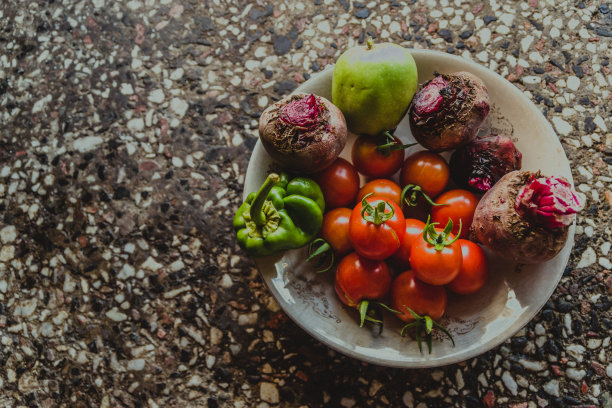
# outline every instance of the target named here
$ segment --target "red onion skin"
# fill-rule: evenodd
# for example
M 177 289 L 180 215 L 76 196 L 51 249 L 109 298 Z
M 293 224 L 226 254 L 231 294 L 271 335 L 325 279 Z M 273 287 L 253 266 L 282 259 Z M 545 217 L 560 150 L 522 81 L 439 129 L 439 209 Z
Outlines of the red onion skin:
M 477 138 L 471 142 L 459 148 L 453 152 L 449 163 L 454 182 L 463 187 L 477 193 L 483 193 L 490 189 L 502 176 L 513 170 L 520 170 L 522 162 L 522 155 L 511 140 L 504 136 L 493 135 L 483 138 Z
M 328 100 L 322 97 L 310 94 L 295 93 L 268 107 L 262 114 L 259 121 L 259 135 L 263 146 L 270 156 L 286 170 L 307 174 L 312 174 L 322 170 L 333 162 L 340 154 L 346 144 L 347 136 L 346 122 L 340 110 Z
M 548 261 L 557 255 L 564 247 L 568 236 L 569 226 L 565 225 L 557 228 L 547 228 L 530 222 L 519 215 L 515 208 L 515 204 L 520 190 L 532 180 L 534 174 L 528 171 L 512 171 L 501 178 L 491 189 L 486 192 L 478 203 L 470 230 L 470 239 L 485 246 L 502 258 L 525 264 L 533 264 Z M 541 176 L 536 172 L 536 178 Z
M 459 72 L 451 74 L 439 74 L 432 80 L 426 83 L 423 89 L 416 94 L 409 110 L 409 121 L 412 133 L 416 140 L 427 149 L 438 152 L 451 150 L 468 143 L 475 138 L 490 109 L 489 95 L 485 85 L 479 78 L 469 72 Z

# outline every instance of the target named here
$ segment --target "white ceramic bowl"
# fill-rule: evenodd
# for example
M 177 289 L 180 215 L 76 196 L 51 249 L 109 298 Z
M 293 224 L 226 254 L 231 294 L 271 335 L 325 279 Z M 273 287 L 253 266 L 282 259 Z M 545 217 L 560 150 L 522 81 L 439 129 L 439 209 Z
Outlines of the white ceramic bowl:
M 467 296 L 449 295 L 447 311 L 441 321 L 453 334 L 456 346 L 442 336 L 435 341 L 432 353 L 420 352 L 414 339 L 398 335 L 403 323 L 391 315 L 386 315 L 384 329 L 380 335 L 376 330 L 359 327 L 357 311 L 342 306 L 334 291 L 332 270 L 325 274 L 315 274 L 311 266 L 305 262 L 305 249 L 288 251 L 280 255 L 256 259 L 257 266 L 269 289 L 284 311 L 305 331 L 326 345 L 346 355 L 374 364 L 397 367 L 434 367 L 460 362 L 490 350 L 506 340 L 532 319 L 550 297 L 560 279 L 569 258 L 574 236 L 574 226 L 571 226 L 566 246 L 554 259 L 538 265 L 516 265 L 487 253 L 490 263 L 490 277 L 485 286 L 476 294 Z M 485 131 L 491 130 L 511 137 L 523 155 L 522 169 L 540 170 L 546 175 L 562 176 L 573 181 L 568 161 L 556 134 L 538 108 L 517 88 L 497 74 L 471 61 L 437 51 L 411 50 L 418 68 L 420 84 L 432 78 L 434 72 L 449 73 L 465 70 L 474 73 L 484 81 L 490 93 L 492 108 L 484 127 Z M 259 189 L 272 165 L 271 159 L 258 140 L 249 163 L 245 183 L 245 194 Z M 295 91 L 318 94 L 331 100 L 332 68 L 313 76 Z M 394 133 L 406 143 L 414 141 L 406 117 Z M 350 150 L 356 136 L 351 135 L 342 155 L 350 160 Z M 423 148 L 415 146 L 408 150 L 407 155 Z

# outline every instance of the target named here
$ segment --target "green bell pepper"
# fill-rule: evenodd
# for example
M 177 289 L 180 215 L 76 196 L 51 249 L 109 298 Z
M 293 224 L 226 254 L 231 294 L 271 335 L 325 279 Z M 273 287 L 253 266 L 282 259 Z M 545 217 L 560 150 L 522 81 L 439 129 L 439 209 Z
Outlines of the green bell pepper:
M 257 257 L 269 255 L 286 250 L 302 247 L 314 238 L 321 228 L 325 204 L 322 191 L 317 183 L 312 179 L 300 177 L 289 180 L 285 174 L 279 175 L 275 173 L 270 173 L 258 192 L 251 192 L 239 208 L 233 220 L 233 227 L 236 232 L 239 245 L 250 254 Z

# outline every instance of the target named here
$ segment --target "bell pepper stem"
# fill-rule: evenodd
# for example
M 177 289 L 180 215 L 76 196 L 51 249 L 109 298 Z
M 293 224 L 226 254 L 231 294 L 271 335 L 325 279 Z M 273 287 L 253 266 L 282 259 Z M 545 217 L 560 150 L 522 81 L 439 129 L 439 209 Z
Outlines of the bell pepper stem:
M 257 193 L 251 204 L 250 211 L 251 218 L 257 226 L 262 226 L 266 224 L 266 217 L 262 210 L 263 205 L 270 191 L 275 184 L 280 180 L 280 176 L 275 173 L 270 173 L 263 184 Z

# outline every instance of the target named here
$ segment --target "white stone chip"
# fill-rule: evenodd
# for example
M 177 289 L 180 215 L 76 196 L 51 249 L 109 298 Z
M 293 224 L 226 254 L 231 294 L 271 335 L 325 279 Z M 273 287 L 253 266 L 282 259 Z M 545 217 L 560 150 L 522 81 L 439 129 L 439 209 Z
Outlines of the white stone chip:
M 175 81 L 180 79 L 183 77 L 184 73 L 184 69 L 182 68 L 177 68 L 177 69 L 173 71 L 170 75 L 170 79 Z
M 608 131 L 607 127 L 603 119 L 600 115 L 596 115 L 593 121 L 604 133 Z
M 577 344 L 570 344 L 566 349 L 567 353 L 575 360 L 580 363 L 581 362 L 582 362 L 584 357 L 584 353 L 586 350 L 584 346 Z
M 200 387 L 203 382 L 203 380 L 199 375 L 195 374 L 189 380 L 186 385 L 188 387 Z
M 411 391 L 407 391 L 403 394 L 402 401 L 406 407 L 411 408 L 415 407 L 414 406 L 414 397 Z
M 121 270 L 117 275 L 117 279 L 122 280 L 130 278 L 134 276 L 135 276 L 135 268 L 132 266 L 128 264 L 124 264 L 124 265 Z
M 502 13 L 502 14 L 499 19 L 503 24 L 509 27 L 511 27 L 513 23 L 515 16 L 515 14 L 507 13 Z
M 227 289 L 228 288 L 230 288 L 233 284 L 233 282 L 229 274 L 225 273 L 223 276 L 220 283 L 220 286 Z
M 510 33 L 510 28 L 504 25 L 500 25 L 495 28 L 496 33 L 503 35 L 506 35 Z
M 106 312 L 106 317 L 116 322 L 119 322 L 124 321 L 127 319 L 127 315 L 123 313 L 118 311 L 116 307 Z
M 145 365 L 145 359 L 135 359 L 133 360 L 129 360 L 127 366 L 128 370 L 133 371 L 140 371 L 144 369 Z
M 485 28 L 481 30 L 476 34 L 479 36 L 479 37 L 481 44 L 485 45 L 490 41 L 491 35 L 491 31 L 489 28 Z
M 592 247 L 588 247 L 582 254 L 581 258 L 579 262 L 576 267 L 579 268 L 583 268 L 589 266 L 593 264 L 597 261 L 597 255 L 595 251 Z
M 147 99 L 151 102 L 159 104 L 163 102 L 165 97 L 164 93 L 162 89 L 158 89 L 151 91 Z
M 576 91 L 579 89 L 580 85 L 580 79 L 576 76 L 569 76 L 567 80 L 567 86 L 570 90 L 575 91 Z
M 15 226 L 11 225 L 7 225 L 9 226 L 6 226 L 0 230 L 0 239 L 3 244 L 11 243 L 14 242 L 17 237 L 17 232 Z
M 612 262 L 608 259 L 604 257 L 600 257 L 598 261 L 599 265 L 606 269 L 612 269 Z
M 5 262 L 9 261 L 13 259 L 15 254 L 15 247 L 12 245 L 4 245 L 0 250 L 0 262 Z
M 542 371 L 546 369 L 547 365 L 545 362 L 537 361 L 532 361 L 523 359 L 518 362 L 526 369 L 526 370 L 536 372 Z
M 179 117 L 183 117 L 185 114 L 188 108 L 188 103 L 184 100 L 174 97 L 170 102 L 170 106 L 171 110 L 175 112 Z
M 181 260 L 177 260 L 170 264 L 169 267 L 170 271 L 175 272 L 182 270 L 185 266 L 184 262 Z
M 530 53 L 529 54 L 529 59 L 535 63 L 540 64 L 544 63 L 544 59 L 538 51 L 534 51 Z
M 265 401 L 272 404 L 276 404 L 280 402 L 279 392 L 276 384 L 269 382 L 262 382 L 260 385 L 260 396 L 261 400 Z
M 134 118 L 130 120 L 129 120 L 127 124 L 127 127 L 129 130 L 137 132 L 138 131 L 142 131 L 144 128 L 145 123 L 144 122 L 143 118 Z
M 128 83 L 122 83 L 120 87 L 120 90 L 121 94 L 126 95 L 130 95 L 134 94 L 134 91 L 132 85 Z
M 52 98 L 51 94 L 49 94 L 36 102 L 35 102 L 32 108 L 32 113 L 34 114 L 39 112 L 43 110 L 47 104 L 48 103 L 52 100 Z
M 331 32 L 331 28 L 329 20 L 325 20 L 318 23 L 317 28 L 317 30 L 321 32 L 326 34 L 330 34 Z
M 183 328 L 187 334 L 189 336 L 199 344 L 203 346 L 207 343 L 199 330 L 190 326 L 183 326 Z
M 559 381 L 554 379 L 547 382 L 549 383 L 544 384 L 543 389 L 547 394 L 558 397 L 559 395 Z
M 179 168 L 183 167 L 184 162 L 183 161 L 182 159 L 176 156 L 172 157 L 172 162 L 173 166 Z
M 159 263 L 153 258 L 150 256 L 142 263 L 141 268 L 149 270 L 155 272 L 160 269 L 163 265 Z
M 558 117 L 553 117 L 552 120 L 554 126 L 557 132 L 564 136 L 566 136 L 570 134 L 573 130 L 573 128 L 569 123 L 562 119 Z
M 76 150 L 82 153 L 85 152 L 90 151 L 96 148 L 103 143 L 104 139 L 99 136 L 87 136 L 74 140 L 73 145 L 74 150 Z
M 560 32 L 558 28 L 554 27 L 552 27 L 549 34 L 551 38 L 558 38 L 560 36 Z
M 530 48 L 534 40 L 534 37 L 530 35 L 528 35 L 521 40 L 521 49 L 523 53 L 526 53 Z
M 516 382 L 512 376 L 509 372 L 510 371 L 504 371 L 504 372 L 501 378 L 503 382 L 506 387 L 512 394 L 516 396 L 518 392 L 518 386 Z
M 527 76 L 523 78 L 523 83 L 526 84 L 537 84 L 541 82 L 541 77 L 537 76 Z
M 489 53 L 485 50 L 477 54 L 476 53 L 476 58 L 481 61 L 483 62 L 487 62 L 489 58 L 488 54 Z

